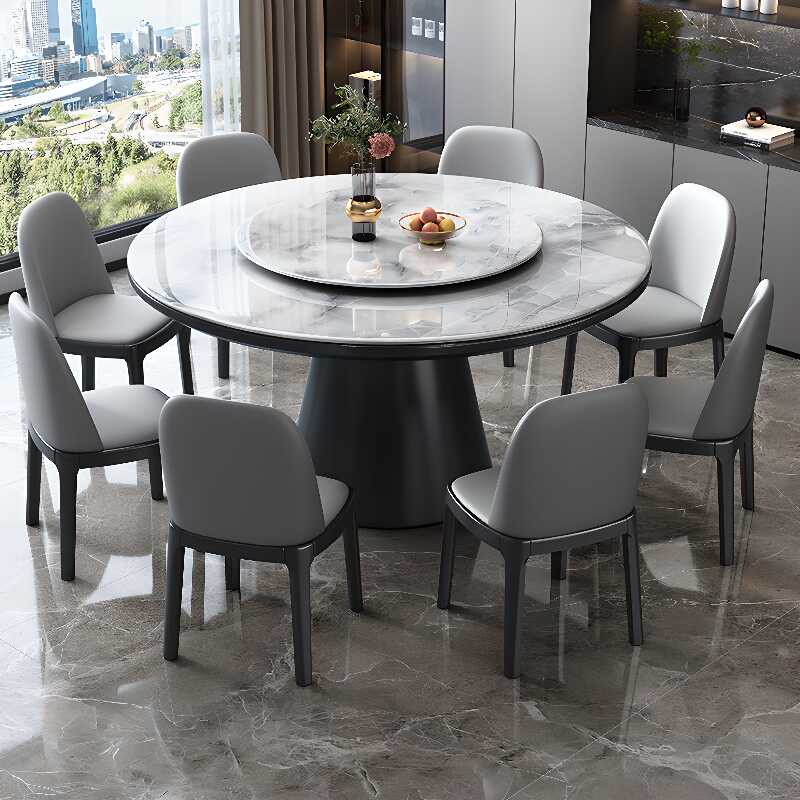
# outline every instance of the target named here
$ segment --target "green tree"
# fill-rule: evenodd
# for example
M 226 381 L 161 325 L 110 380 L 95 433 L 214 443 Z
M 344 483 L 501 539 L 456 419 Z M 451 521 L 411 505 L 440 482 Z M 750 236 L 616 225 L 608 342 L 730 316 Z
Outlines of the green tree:
M 202 92 L 202 85 L 199 80 L 188 85 L 179 95 L 172 100 L 169 118 L 169 129 L 173 131 L 180 130 L 188 127 L 202 125 L 203 117 Z
M 64 122 L 62 123 L 70 122 L 72 119 L 65 109 L 63 102 L 57 101 L 51 105 L 48 114 L 49 119 L 58 122 Z
M 164 71 L 180 71 L 184 67 L 182 59 L 176 51 L 168 51 L 159 58 L 156 64 L 156 69 Z
M 191 69 L 199 69 L 201 66 L 201 57 L 199 51 L 194 51 L 188 56 L 184 60 L 184 64 L 186 68 Z

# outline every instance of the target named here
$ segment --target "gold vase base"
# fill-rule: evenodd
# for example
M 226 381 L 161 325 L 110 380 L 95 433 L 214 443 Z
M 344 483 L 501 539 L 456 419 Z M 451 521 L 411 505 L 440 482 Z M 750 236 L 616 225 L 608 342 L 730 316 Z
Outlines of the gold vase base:
M 382 204 L 378 198 L 373 198 L 367 201 L 361 201 L 350 198 L 346 206 L 345 212 L 349 219 L 354 223 L 375 223 L 382 214 Z

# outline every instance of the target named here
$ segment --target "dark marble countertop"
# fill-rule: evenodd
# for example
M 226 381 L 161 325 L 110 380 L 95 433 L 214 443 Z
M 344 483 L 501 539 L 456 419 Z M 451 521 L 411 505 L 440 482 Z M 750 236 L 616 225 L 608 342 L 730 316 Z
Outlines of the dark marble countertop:
M 668 115 L 643 109 L 630 109 L 604 113 L 588 117 L 588 124 L 595 126 L 643 136 L 684 146 L 697 148 L 724 155 L 800 172 L 800 134 L 798 134 L 794 145 L 769 152 L 745 146 L 736 146 L 719 140 L 720 123 L 692 116 L 688 122 L 677 122 Z

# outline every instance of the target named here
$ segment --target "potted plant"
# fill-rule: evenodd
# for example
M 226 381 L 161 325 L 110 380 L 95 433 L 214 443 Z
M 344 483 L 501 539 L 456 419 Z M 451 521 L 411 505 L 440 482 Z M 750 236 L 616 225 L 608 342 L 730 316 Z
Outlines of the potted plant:
M 704 65 L 703 51 L 719 56 L 725 52 L 725 48 L 718 42 L 698 36 L 688 35 L 686 17 L 682 12 L 673 9 L 651 8 L 643 5 L 640 12 L 639 35 L 639 68 L 644 84 L 640 88 L 657 94 L 664 89 L 667 81 L 672 81 L 673 115 L 676 120 L 685 121 L 689 118 L 692 82 L 691 72 L 702 70 Z
M 353 223 L 353 238 L 358 241 L 371 241 L 375 239 L 375 222 L 380 215 L 381 205 L 375 194 L 375 162 L 391 156 L 396 147 L 395 139 L 403 133 L 406 126 L 394 114 L 383 115 L 377 103 L 352 86 L 346 85 L 334 87 L 338 102 L 334 108 L 335 114 L 331 116 L 323 115 L 312 121 L 309 136 L 310 141 L 322 141 L 330 147 L 343 147 L 354 160 L 351 167 L 352 185 L 352 196 L 347 206 L 347 213 Z

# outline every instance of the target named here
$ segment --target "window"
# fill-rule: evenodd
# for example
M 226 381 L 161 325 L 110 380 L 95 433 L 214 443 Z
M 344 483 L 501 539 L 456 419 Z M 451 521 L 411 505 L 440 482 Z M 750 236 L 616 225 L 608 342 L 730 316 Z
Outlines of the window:
M 176 206 L 175 171 L 179 154 L 191 139 L 223 130 L 238 130 L 240 118 L 238 0 L 139 0 L 134 4 L 110 0 L 0 0 L 0 15 L 6 26 L 0 28 L 0 258 L 16 252 L 16 226 L 20 213 L 31 200 L 52 191 L 66 191 L 78 201 L 94 229 L 131 232 L 134 225 Z

